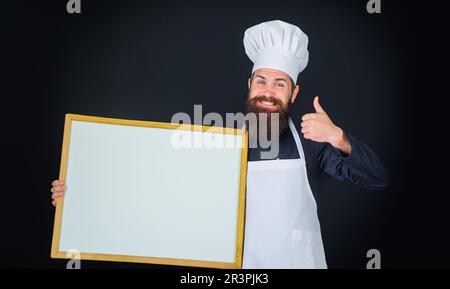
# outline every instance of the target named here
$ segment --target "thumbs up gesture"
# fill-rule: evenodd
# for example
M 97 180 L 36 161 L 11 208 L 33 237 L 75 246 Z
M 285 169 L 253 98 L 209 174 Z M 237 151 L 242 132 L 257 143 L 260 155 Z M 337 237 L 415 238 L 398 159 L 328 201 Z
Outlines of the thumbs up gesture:
M 301 127 L 301 131 L 306 139 L 309 139 L 318 142 L 327 142 L 335 147 L 340 148 L 345 140 L 343 130 L 334 124 L 329 117 L 322 107 L 319 102 L 319 98 L 320 97 L 316 96 L 313 101 L 313 105 L 316 112 L 312 113 L 305 114 L 302 118 Z

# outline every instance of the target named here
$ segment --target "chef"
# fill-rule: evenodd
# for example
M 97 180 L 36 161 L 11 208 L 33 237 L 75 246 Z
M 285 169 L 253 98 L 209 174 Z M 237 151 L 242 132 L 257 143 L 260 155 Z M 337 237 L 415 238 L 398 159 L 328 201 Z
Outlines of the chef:
M 248 83 L 248 96 L 246 100 L 247 113 L 255 113 L 267 116 L 263 119 L 271 124 L 271 114 L 278 115 L 278 135 L 279 147 L 278 154 L 269 160 L 261 153 L 268 149 L 261 147 L 257 141 L 255 147 L 250 147 L 248 153 L 245 234 L 244 239 L 243 268 L 327 268 L 316 204 L 313 191 L 317 191 L 318 175 L 323 171 L 339 180 L 347 180 L 366 189 L 379 189 L 387 186 L 387 172 L 380 160 L 370 148 L 333 123 L 319 102 L 318 96 L 314 98 L 313 105 L 315 112 L 304 115 L 299 119 L 291 120 L 290 109 L 298 94 L 300 87 L 296 84 L 299 73 L 305 69 L 308 63 L 308 37 L 297 26 L 278 20 L 262 23 L 249 28 L 245 32 L 243 41 L 246 53 L 253 63 L 252 73 Z M 63 180 L 54 180 L 51 188 L 53 204 L 63 195 L 65 188 Z M 268 125 L 266 134 L 270 135 L 273 128 Z
M 278 20 L 262 23 L 249 28 L 245 32 L 243 41 L 246 53 L 253 63 L 252 75 L 248 81 L 247 113 L 268 114 L 265 121 L 269 122 L 271 113 L 278 113 L 279 125 L 279 151 L 277 156 L 272 159 L 263 158 L 261 153 L 265 150 L 257 146 L 249 149 L 248 158 L 246 213 L 243 264 L 243 268 L 327 268 L 316 204 L 312 188 L 316 191 L 319 174 L 323 171 L 339 180 L 346 180 L 368 189 L 379 189 L 387 186 L 387 172 L 380 160 L 370 148 L 333 123 L 321 105 L 317 96 L 314 98 L 313 105 L 315 112 L 304 115 L 294 122 L 289 116 L 290 108 L 298 95 L 299 87 L 296 83 L 299 73 L 305 69 L 308 63 L 308 36 L 297 26 Z M 265 128 L 270 131 L 269 123 Z

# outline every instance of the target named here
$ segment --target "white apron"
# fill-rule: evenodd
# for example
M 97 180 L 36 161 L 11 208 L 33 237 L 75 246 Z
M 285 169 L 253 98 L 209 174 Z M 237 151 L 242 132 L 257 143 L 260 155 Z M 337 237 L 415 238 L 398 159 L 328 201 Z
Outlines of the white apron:
M 304 154 L 299 136 L 293 122 L 289 118 L 289 126 L 294 137 L 300 157 L 300 159 L 249 161 L 247 175 L 246 212 L 243 263 L 243 269 L 272 268 L 327 268 L 321 235 L 316 203 L 309 185 Z

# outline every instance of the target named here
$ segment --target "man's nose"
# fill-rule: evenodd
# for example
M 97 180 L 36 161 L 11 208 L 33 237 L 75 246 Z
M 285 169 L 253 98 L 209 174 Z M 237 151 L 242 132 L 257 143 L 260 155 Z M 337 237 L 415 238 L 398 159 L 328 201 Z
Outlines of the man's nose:
M 274 91 L 270 88 L 272 87 L 266 86 L 263 91 L 264 95 L 265 95 L 269 96 L 274 97 L 275 95 Z

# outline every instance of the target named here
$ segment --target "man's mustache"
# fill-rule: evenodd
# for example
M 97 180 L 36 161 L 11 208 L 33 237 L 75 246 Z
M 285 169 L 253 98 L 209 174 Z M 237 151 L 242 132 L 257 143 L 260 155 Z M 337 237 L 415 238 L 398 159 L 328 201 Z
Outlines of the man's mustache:
M 253 113 L 257 114 L 256 120 L 258 124 L 253 124 L 259 126 L 259 122 L 263 121 L 263 126 L 265 126 L 267 131 L 268 136 L 272 137 L 272 132 L 271 128 L 272 122 L 272 113 L 278 113 L 278 125 L 279 127 L 277 135 L 280 133 L 285 131 L 288 128 L 289 110 L 290 112 L 291 102 L 284 104 L 282 100 L 271 96 L 262 94 L 263 95 L 258 95 L 251 98 L 247 98 L 246 103 L 246 113 Z M 271 102 L 277 106 L 277 109 L 274 111 L 265 110 L 264 108 L 255 104 L 260 101 L 266 101 Z M 260 119 L 260 114 L 264 114 L 268 117 L 265 119 Z
M 264 101 L 271 102 L 275 105 L 276 105 L 280 108 L 282 107 L 282 103 L 280 99 L 265 95 L 258 95 L 260 96 L 256 96 L 248 100 L 248 104 L 249 104 L 254 106 L 257 102 Z

